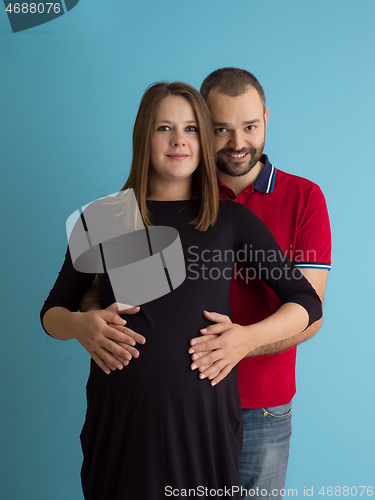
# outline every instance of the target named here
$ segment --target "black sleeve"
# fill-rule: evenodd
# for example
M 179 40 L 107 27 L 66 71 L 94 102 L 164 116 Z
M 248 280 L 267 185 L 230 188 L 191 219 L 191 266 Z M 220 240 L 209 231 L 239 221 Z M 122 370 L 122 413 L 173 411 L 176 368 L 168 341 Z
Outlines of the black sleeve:
M 309 315 L 309 326 L 322 317 L 322 305 L 319 297 L 312 286 L 299 270 L 292 264 L 279 246 L 273 235 L 263 222 L 252 212 L 246 207 L 237 203 L 233 205 L 234 213 L 234 235 L 237 246 L 237 253 L 244 256 L 244 262 L 248 270 L 246 279 L 258 277 L 270 287 L 283 303 L 294 302 L 305 308 Z M 242 254 L 238 252 L 242 248 Z
M 95 277 L 95 274 L 87 273 L 82 273 L 75 270 L 73 266 L 69 250 L 69 248 L 66 253 L 64 262 L 58 277 L 43 306 L 40 313 L 40 317 L 43 327 L 43 322 L 42 321 L 45 313 L 50 309 L 57 306 L 64 307 L 71 311 L 78 311 L 81 298 L 84 293 L 90 286 Z

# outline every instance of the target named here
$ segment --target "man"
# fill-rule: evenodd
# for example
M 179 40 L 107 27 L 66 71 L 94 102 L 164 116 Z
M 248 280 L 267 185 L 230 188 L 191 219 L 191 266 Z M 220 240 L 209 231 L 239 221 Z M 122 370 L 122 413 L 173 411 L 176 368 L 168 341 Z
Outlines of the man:
M 319 187 L 307 180 L 277 170 L 263 153 L 265 135 L 269 113 L 263 90 L 258 81 L 251 73 L 237 68 L 224 68 L 213 72 L 203 82 L 201 92 L 211 111 L 215 133 L 219 187 L 221 196 L 242 203 L 252 210 L 269 228 L 286 254 L 301 270 L 323 300 L 330 259 L 330 229 L 325 201 Z M 281 499 L 280 491 L 284 486 L 288 459 L 291 428 L 292 399 L 295 393 L 295 367 L 296 345 L 313 336 L 321 324 L 317 322 L 295 337 L 248 352 L 245 342 L 229 328 L 230 319 L 215 312 L 204 314 L 214 324 L 207 328 L 205 335 L 191 340 L 192 368 L 200 370 L 200 378 L 208 377 L 213 385 L 219 383 L 237 363 L 240 394 L 243 411 L 244 443 L 240 466 L 240 483 L 253 496 L 270 496 Z M 261 280 L 251 279 L 239 266 L 231 290 L 231 306 L 233 323 L 245 325 L 257 322 L 269 316 L 279 308 L 281 302 Z M 114 322 L 120 325 L 119 317 L 108 311 L 91 312 L 91 320 L 107 343 L 99 360 L 104 370 L 123 368 L 133 356 L 139 356 L 132 339 L 143 343 L 145 339 L 126 328 L 117 325 L 117 332 L 106 323 Z M 86 310 L 99 305 L 89 297 L 84 301 Z M 120 353 L 120 346 L 126 349 Z M 87 331 L 91 323 L 86 323 Z
M 252 210 L 269 228 L 288 257 L 292 260 L 314 287 L 322 301 L 330 262 L 331 243 L 329 222 L 325 201 L 319 187 L 309 181 L 277 170 L 263 153 L 265 135 L 269 113 L 262 88 L 256 78 L 246 71 L 234 68 L 224 68 L 211 73 L 204 81 L 200 90 L 211 111 L 215 133 L 218 175 L 221 196 L 242 203 Z M 253 489 L 260 495 L 262 488 L 272 497 L 284 487 L 289 450 L 291 423 L 292 399 L 295 393 L 295 367 L 296 345 L 313 336 L 320 327 L 320 320 L 295 337 L 245 353 L 237 348 L 238 338 L 225 338 L 225 330 L 218 339 L 205 342 L 207 336 L 195 340 L 193 359 L 202 376 L 211 378 L 217 383 L 243 357 L 248 356 L 238 363 L 238 375 L 244 423 L 244 443 L 240 466 L 240 483 L 246 490 Z M 254 279 L 249 287 L 244 273 L 238 272 L 231 289 L 232 321 L 243 325 L 257 322 L 272 314 L 280 305 L 279 301 L 263 282 Z M 223 332 L 222 324 L 207 328 L 207 334 Z M 211 354 L 198 358 L 200 352 L 213 350 Z M 210 319 L 214 321 L 224 320 L 218 315 L 211 315 Z M 213 363 L 206 371 L 201 367 Z

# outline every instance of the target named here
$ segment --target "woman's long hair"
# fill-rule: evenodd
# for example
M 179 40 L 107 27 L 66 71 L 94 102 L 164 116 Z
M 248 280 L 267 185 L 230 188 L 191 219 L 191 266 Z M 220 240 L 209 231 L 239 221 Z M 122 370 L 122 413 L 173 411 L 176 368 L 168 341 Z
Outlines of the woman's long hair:
M 197 230 L 204 231 L 212 224 L 214 224 L 217 218 L 219 201 L 216 173 L 213 128 L 210 113 L 204 100 L 195 88 L 185 83 L 179 82 L 168 83 L 161 82 L 153 84 L 147 88 L 142 98 L 136 119 L 133 132 L 133 156 L 129 178 L 122 189 L 133 188 L 144 223 L 146 227 L 152 225 L 146 203 L 146 199 L 150 194 L 151 179 L 150 170 L 151 145 L 157 109 L 162 100 L 170 95 L 184 97 L 191 105 L 197 118 L 201 149 L 201 160 L 192 178 L 192 197 L 197 198 L 201 204 L 198 216 L 191 222 Z

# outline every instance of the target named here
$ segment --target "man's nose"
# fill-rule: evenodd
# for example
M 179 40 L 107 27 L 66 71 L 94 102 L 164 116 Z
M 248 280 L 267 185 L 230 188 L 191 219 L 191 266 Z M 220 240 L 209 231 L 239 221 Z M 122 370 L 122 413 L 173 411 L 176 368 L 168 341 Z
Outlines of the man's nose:
M 237 151 L 239 151 L 245 147 L 246 147 L 246 144 L 243 135 L 240 131 L 232 131 L 229 143 L 229 147 Z

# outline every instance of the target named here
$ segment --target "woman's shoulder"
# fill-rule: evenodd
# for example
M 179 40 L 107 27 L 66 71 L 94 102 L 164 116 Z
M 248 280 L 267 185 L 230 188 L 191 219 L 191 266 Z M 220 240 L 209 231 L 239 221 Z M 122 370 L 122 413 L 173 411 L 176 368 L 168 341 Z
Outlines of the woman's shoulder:
M 231 225 L 235 238 L 268 238 L 271 233 L 267 227 L 258 216 L 253 213 L 250 209 L 240 203 L 229 200 L 220 200 L 220 209 L 219 213 L 221 221 L 225 226 Z
M 230 217 L 236 220 L 243 218 L 247 220 L 260 220 L 249 208 L 244 205 L 233 200 L 221 199 L 219 205 L 219 212 L 224 216 Z

